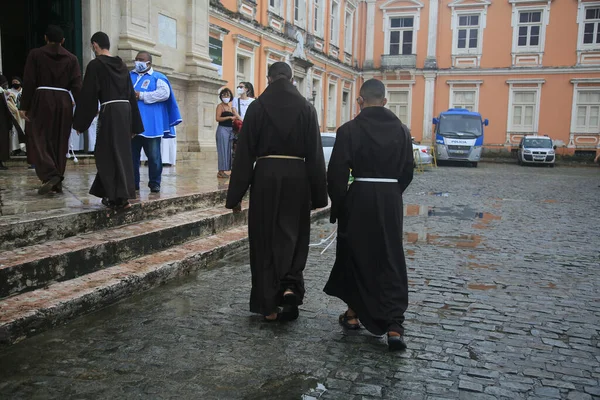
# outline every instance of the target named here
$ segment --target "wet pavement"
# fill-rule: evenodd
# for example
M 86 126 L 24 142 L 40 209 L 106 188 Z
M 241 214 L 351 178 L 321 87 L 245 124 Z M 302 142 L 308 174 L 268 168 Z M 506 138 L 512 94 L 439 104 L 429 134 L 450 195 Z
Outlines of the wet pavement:
M 52 215 L 103 208 L 99 198 L 93 196 L 88 193 L 96 174 L 96 168 L 93 163 L 75 164 L 69 159 L 63 183 L 63 194 L 50 194 L 42 196 L 37 194 L 37 190 L 41 184 L 34 170 L 27 169 L 26 164 L 11 167 L 7 170 L 0 172 L 0 221 L 18 218 L 23 218 L 26 214 L 35 213 L 42 218 L 45 213 L 52 213 Z M 141 176 L 140 192 L 138 192 L 138 199 L 133 202 L 199 193 L 225 189 L 227 180 L 216 178 L 217 169 L 215 160 L 197 160 L 180 162 L 176 166 L 163 167 L 161 193 L 151 193 L 148 187 L 148 168 L 142 165 L 140 170 Z
M 400 354 L 388 354 L 384 339 L 371 336 L 364 330 L 345 334 L 337 323 L 337 316 L 345 309 L 339 300 L 325 296 L 322 290 L 334 259 L 335 245 L 320 255 L 326 245 L 312 247 L 306 273 L 307 297 L 298 321 L 287 324 L 265 324 L 247 311 L 250 278 L 247 254 L 235 254 L 207 270 L 140 295 L 0 351 L 0 399 L 102 399 L 106 398 L 197 399 L 566 399 L 571 400 L 600 398 L 600 281 L 599 220 L 600 170 L 596 168 L 523 168 L 511 165 L 480 164 L 478 168 L 442 168 L 417 175 L 405 195 L 405 250 L 409 269 L 410 301 L 406 325 L 407 352 Z M 323 220 L 313 226 L 313 244 L 329 236 L 335 227 Z

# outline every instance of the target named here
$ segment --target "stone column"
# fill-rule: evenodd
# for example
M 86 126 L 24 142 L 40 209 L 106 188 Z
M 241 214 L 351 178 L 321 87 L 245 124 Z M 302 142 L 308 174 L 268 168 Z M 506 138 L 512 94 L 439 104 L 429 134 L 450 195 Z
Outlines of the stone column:
M 429 12 L 428 35 L 427 56 L 424 64 L 425 69 L 437 69 L 437 61 L 436 56 L 438 20 L 439 0 L 429 0 Z
M 424 107 L 423 132 L 423 141 L 428 145 L 432 143 L 432 138 L 431 134 L 432 130 L 432 123 L 434 107 L 435 89 L 435 84 L 436 74 L 433 72 L 425 72 L 425 84 Z
M 120 12 L 120 29 L 118 45 L 118 55 L 127 63 L 132 64 L 131 60 L 133 60 L 139 51 L 147 51 L 153 55 L 153 64 L 161 65 L 160 58 L 162 54 L 154 49 L 156 44 L 153 38 L 151 15 L 154 9 L 152 0 L 119 0 Z
M 209 34 L 209 2 L 205 0 L 186 0 L 188 8 L 187 27 L 187 43 L 185 67 L 185 73 L 189 75 L 189 79 L 186 96 L 184 116 L 184 132 L 178 133 L 178 142 L 182 151 L 195 152 L 201 152 L 216 153 L 216 144 L 214 138 L 216 126 L 214 115 L 218 100 L 217 93 L 219 88 L 227 83 L 218 77 L 217 69 L 211 65 L 208 42 Z
M 367 0 L 366 31 L 365 54 L 364 68 L 372 68 L 374 65 L 374 42 L 375 20 L 375 12 L 376 0 Z M 386 51 L 384 48 L 384 53 Z

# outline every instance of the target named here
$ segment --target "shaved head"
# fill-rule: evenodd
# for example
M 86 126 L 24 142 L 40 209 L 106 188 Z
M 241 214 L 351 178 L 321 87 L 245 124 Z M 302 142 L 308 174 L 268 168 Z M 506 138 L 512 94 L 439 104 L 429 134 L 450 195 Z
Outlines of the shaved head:
M 360 90 L 360 95 L 365 103 L 369 105 L 383 105 L 385 98 L 386 91 L 385 86 L 380 80 L 374 79 L 370 79 L 365 81 Z

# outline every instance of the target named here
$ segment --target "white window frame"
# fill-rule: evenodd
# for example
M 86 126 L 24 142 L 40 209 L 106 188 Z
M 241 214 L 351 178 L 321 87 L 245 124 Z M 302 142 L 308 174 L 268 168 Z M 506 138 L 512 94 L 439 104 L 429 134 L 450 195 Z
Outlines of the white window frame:
M 482 55 L 483 34 L 486 27 L 487 11 L 479 9 L 459 9 L 454 8 L 453 10 L 451 28 L 453 32 L 452 49 L 452 55 Z M 479 18 L 477 41 L 477 47 L 473 49 L 467 48 L 462 49 L 458 47 L 460 24 L 459 26 L 460 17 L 465 16 L 471 16 L 476 14 Z M 469 38 L 467 35 L 467 45 Z
M 587 9 L 592 8 L 600 8 L 600 2 L 580 2 L 578 10 L 577 23 L 578 21 L 578 29 L 577 50 L 600 50 L 600 43 L 584 44 L 583 42 L 584 38 L 585 24 L 585 16 Z M 597 27 L 598 30 L 600 30 L 600 22 L 599 20 Z
M 311 21 L 313 34 L 319 38 L 323 38 L 325 33 L 324 26 L 324 15 L 326 0 L 313 0 L 312 7 L 312 16 Z M 314 26 L 316 22 L 316 27 Z
M 281 15 L 282 7 L 282 0 L 268 0 L 268 3 L 269 11 L 278 15 Z M 271 5 L 271 2 L 275 3 L 273 4 L 275 5 Z
M 412 86 L 407 87 L 395 88 L 386 90 L 386 98 L 389 100 L 386 106 L 389 110 L 392 105 L 398 104 L 396 103 L 391 103 L 391 94 L 398 92 L 407 92 L 407 120 L 402 120 L 402 124 L 403 123 L 410 129 L 411 125 L 412 103 Z
M 417 45 L 418 31 L 420 27 L 420 12 L 398 12 L 390 13 L 384 12 L 384 55 L 390 55 L 390 35 L 392 30 L 397 30 L 397 28 L 391 29 L 391 19 L 398 18 L 402 18 L 413 17 L 413 38 L 411 55 L 416 55 Z M 402 55 L 400 51 L 400 55 Z
M 330 43 L 339 48 L 340 30 L 340 22 L 341 4 L 341 0 L 331 0 L 330 17 Z M 337 12 L 334 13 L 334 5 L 337 6 Z
M 351 108 L 352 104 L 351 93 L 351 88 L 348 88 L 348 89 L 344 87 L 342 91 L 342 97 L 341 95 L 342 105 L 342 113 L 341 124 L 343 124 L 349 121 L 351 116 Z M 343 99 L 345 93 L 347 96 L 347 101 L 345 105 Z
M 546 81 L 542 80 L 528 82 L 526 81 L 508 81 L 509 85 L 509 98 L 507 124 L 507 131 L 513 133 L 538 133 L 539 127 L 539 122 L 541 99 L 542 84 Z M 524 127 L 517 127 L 513 125 L 514 107 L 514 96 L 516 92 L 531 92 L 535 94 L 536 102 L 534 106 L 533 122 L 532 129 L 528 129 Z M 521 85 L 526 84 L 537 84 L 537 86 L 529 86 L 525 87 L 521 86 L 514 86 L 517 84 Z
M 306 0 L 294 0 L 290 0 L 292 9 L 292 18 L 295 25 L 301 27 L 299 28 L 306 29 Z M 296 9 L 296 1 L 298 2 L 298 14 L 297 16 Z
M 337 127 L 337 108 L 338 88 L 338 84 L 337 80 L 329 79 L 327 89 L 328 102 L 327 113 L 326 128 L 330 128 Z M 334 86 L 334 91 L 333 96 L 330 96 L 330 86 Z
M 254 52 L 248 51 L 244 49 L 238 47 L 236 48 L 235 67 L 235 77 L 236 81 L 244 80 L 252 82 L 255 80 L 254 71 L 255 57 Z M 244 73 L 244 79 L 242 79 L 238 69 L 238 57 L 248 58 L 247 64 L 250 70 L 249 73 Z
M 451 87 L 450 90 L 449 108 L 457 108 L 458 106 L 462 106 L 465 104 L 455 104 L 454 100 L 455 96 L 454 95 L 458 93 L 473 92 L 474 94 L 473 109 L 469 111 L 477 112 L 479 103 L 479 86 L 475 87 L 470 87 L 466 88 L 466 87 L 455 88 Z M 460 107 L 463 108 L 465 107 Z
M 354 18 L 355 10 L 346 6 L 345 13 L 344 12 L 345 17 L 344 30 L 344 52 L 349 54 L 353 54 L 353 46 Z
M 512 47 L 512 53 L 514 54 L 525 53 L 544 54 L 546 35 L 546 28 L 549 22 L 550 12 L 550 6 L 549 4 L 542 6 L 527 6 L 517 5 L 513 2 L 512 19 L 513 34 Z M 537 46 L 518 46 L 519 30 L 520 25 L 519 21 L 521 12 L 541 12 L 540 25 L 539 42 Z
M 571 122 L 571 133 L 584 134 L 600 134 L 600 124 L 592 129 L 590 129 L 589 122 L 589 114 L 585 116 L 587 117 L 586 126 L 582 128 L 577 125 L 577 121 L 578 109 L 581 106 L 578 102 L 579 93 L 594 92 L 600 93 L 600 86 L 588 86 L 580 87 L 575 83 L 573 94 L 573 104 Z M 596 105 L 600 108 L 600 102 Z M 590 105 L 586 105 L 588 108 L 588 113 Z

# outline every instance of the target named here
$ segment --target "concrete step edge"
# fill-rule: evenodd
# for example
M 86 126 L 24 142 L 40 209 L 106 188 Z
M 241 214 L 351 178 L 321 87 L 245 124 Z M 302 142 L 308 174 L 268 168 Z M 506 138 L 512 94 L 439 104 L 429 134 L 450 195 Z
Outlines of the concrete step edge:
M 0 251 L 22 247 L 47 241 L 60 239 L 80 234 L 123 225 L 173 214 L 198 208 L 206 208 L 225 203 L 226 190 L 213 191 L 151 200 L 132 204 L 132 209 L 125 213 L 116 213 L 99 206 L 91 209 L 74 212 L 62 210 L 54 211 L 51 216 L 46 212 L 33 213 L 0 220 Z
M 182 217 L 172 216 L 175 220 L 169 223 L 162 219 L 141 222 L 41 244 L 2 253 L 4 266 L 0 267 L 0 298 L 38 289 L 53 283 L 73 279 L 141 256 L 155 253 L 191 241 L 210 236 L 231 228 L 247 223 L 247 209 L 241 214 L 235 214 L 224 208 L 211 208 L 184 213 Z M 27 256 L 27 250 L 31 250 L 31 256 Z M 150 230 L 152 224 L 158 225 Z M 9 259 L 12 254 L 13 262 Z
M 149 263 L 145 262 L 151 256 L 146 256 L 74 279 L 52 285 L 46 289 L 42 289 L 0 300 L 0 346 L 7 346 L 62 324 L 82 315 L 96 311 L 134 294 L 157 287 L 175 278 L 189 274 L 202 268 L 236 250 L 240 250 L 247 245 L 247 226 L 241 226 L 201 239 L 180 245 L 162 252 L 164 256 L 159 263 Z M 313 222 L 329 214 L 330 208 L 313 211 L 310 218 Z M 98 286 L 101 281 L 104 285 Z

